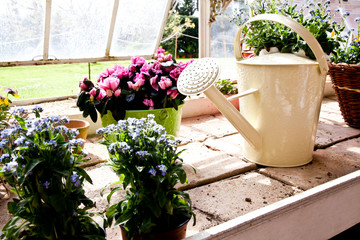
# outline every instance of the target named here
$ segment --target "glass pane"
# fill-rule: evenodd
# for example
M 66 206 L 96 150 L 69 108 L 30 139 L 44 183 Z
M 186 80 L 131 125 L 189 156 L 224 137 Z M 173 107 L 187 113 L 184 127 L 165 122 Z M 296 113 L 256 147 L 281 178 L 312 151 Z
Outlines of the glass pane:
M 216 16 L 216 21 L 211 24 L 211 57 L 228 58 L 234 58 L 234 45 L 233 47 L 235 36 L 239 28 L 236 24 L 229 22 L 234 13 L 241 9 L 248 11 L 248 6 L 244 2 L 244 0 L 239 0 L 235 1 L 232 1 L 226 9 L 223 14 Z
M 105 53 L 114 0 L 59 0 L 52 0 L 52 12 L 50 36 L 50 47 L 49 56 L 54 56 L 59 59 L 76 58 L 104 57 Z
M 154 53 L 156 41 L 159 34 L 160 29 L 163 19 L 165 9 L 166 11 L 167 0 L 158 0 L 154 1 L 144 0 L 120 0 L 117 19 L 114 32 L 114 36 L 110 53 L 110 55 L 117 56 L 122 56 L 145 55 Z
M 18 1 L 10 0 L 0 0 L 0 7 L 0 61 L 13 61 L 30 60 L 35 57 L 43 54 L 43 35 L 45 0 L 39 0 Z

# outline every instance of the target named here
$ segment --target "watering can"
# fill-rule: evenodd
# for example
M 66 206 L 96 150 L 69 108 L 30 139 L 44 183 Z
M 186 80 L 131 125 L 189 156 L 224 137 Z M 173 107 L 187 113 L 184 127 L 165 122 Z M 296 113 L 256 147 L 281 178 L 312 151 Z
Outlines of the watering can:
M 262 14 L 252 18 L 239 29 L 235 38 L 234 47 L 237 71 L 239 76 L 238 87 L 240 93 L 231 98 L 239 98 L 240 112 L 222 94 L 213 84 L 219 78 L 220 68 L 215 60 L 211 58 L 202 58 L 195 61 L 182 72 L 178 80 L 178 90 L 185 95 L 195 95 L 203 92 L 239 132 L 244 137 L 240 139 L 245 158 L 260 165 L 278 167 L 287 167 L 300 166 L 312 161 L 312 156 L 318 123 L 326 76 L 328 69 L 326 57 L 321 47 L 313 35 L 299 23 L 287 17 L 274 14 Z M 279 53 L 269 54 L 247 59 L 242 59 L 240 40 L 243 27 L 249 22 L 262 20 L 278 22 L 290 28 L 296 32 L 306 41 L 316 57 L 317 61 L 291 54 Z

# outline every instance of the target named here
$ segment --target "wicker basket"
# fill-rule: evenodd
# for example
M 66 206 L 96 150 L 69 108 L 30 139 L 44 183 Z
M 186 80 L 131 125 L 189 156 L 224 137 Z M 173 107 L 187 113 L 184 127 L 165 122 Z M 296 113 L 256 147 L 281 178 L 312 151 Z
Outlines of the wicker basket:
M 360 65 L 351 64 L 347 64 L 339 63 L 341 64 L 329 63 L 329 71 L 334 89 L 335 89 L 336 96 L 339 103 L 341 112 L 344 119 L 347 124 L 351 127 L 360 128 Z

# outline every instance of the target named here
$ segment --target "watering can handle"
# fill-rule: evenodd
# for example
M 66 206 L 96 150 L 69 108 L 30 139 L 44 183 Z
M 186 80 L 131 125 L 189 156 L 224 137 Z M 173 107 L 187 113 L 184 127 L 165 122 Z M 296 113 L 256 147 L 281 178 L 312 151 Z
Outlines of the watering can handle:
M 313 35 L 303 26 L 301 24 L 290 18 L 282 15 L 274 14 L 261 14 L 251 18 L 241 26 L 237 33 L 235 37 L 234 44 L 234 51 L 236 60 L 240 61 L 244 57 L 242 57 L 240 40 L 242 31 L 246 24 L 255 21 L 271 21 L 279 23 L 291 29 L 300 35 L 301 38 L 304 39 L 313 52 L 319 64 L 321 73 L 325 76 L 328 72 L 328 66 L 326 56 L 321 47 L 321 46 Z

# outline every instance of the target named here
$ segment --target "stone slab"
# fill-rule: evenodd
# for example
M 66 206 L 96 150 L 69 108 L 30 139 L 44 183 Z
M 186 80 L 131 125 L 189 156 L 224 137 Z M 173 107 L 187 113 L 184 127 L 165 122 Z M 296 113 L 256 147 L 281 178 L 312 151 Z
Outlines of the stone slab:
M 12 198 L 15 197 L 15 194 L 6 190 L 2 183 L 0 183 L 0 223 L 0 231 L 7 222 L 11 219 L 11 215 L 8 213 L 8 209 L 7 206 L 8 202 L 12 201 Z
M 320 121 L 325 123 L 339 125 L 343 126 L 346 125 L 341 114 L 340 108 L 338 103 L 336 99 L 336 97 L 327 97 L 329 98 L 324 98 L 322 102 L 320 115 L 319 117 Z
M 211 138 L 207 139 L 204 143 L 205 146 L 215 151 L 218 151 L 225 152 L 230 155 L 235 157 L 242 158 L 243 158 L 242 148 L 241 143 L 243 140 L 242 136 L 238 133 L 231 135 L 220 138 Z
M 214 115 L 209 115 L 197 117 L 187 118 L 182 120 L 179 132 L 179 137 L 192 140 L 190 141 L 203 141 L 211 137 L 219 138 L 224 136 L 233 134 L 238 132 L 231 124 L 223 115 L 219 114 Z
M 299 190 L 278 181 L 265 176 L 254 171 L 251 171 L 244 174 L 241 174 L 235 177 L 219 181 L 206 185 L 189 190 L 187 192 L 190 196 L 197 214 L 199 214 L 196 226 L 188 225 L 188 236 L 195 232 L 199 232 L 221 223 L 255 210 L 293 195 L 299 192 Z
M 319 122 L 315 142 L 315 148 L 325 148 L 330 146 L 338 142 L 353 138 L 355 138 L 360 136 L 360 129 L 357 129 L 349 127 L 345 125 L 340 126 L 336 124 L 329 123 Z
M 315 151 L 313 157 L 314 157 L 312 162 L 304 166 L 291 168 L 275 168 L 269 167 L 260 169 L 259 172 L 273 178 L 293 186 L 296 186 L 303 190 L 307 190 L 316 186 L 350 173 L 360 169 L 360 140 L 357 138 L 336 144 L 326 149 L 319 149 Z
M 103 139 L 100 135 L 93 135 L 95 136 L 88 137 L 85 144 L 84 149 L 89 155 L 90 156 L 88 156 L 90 160 L 81 164 L 80 166 L 82 167 L 86 167 L 96 165 L 96 164 L 106 162 L 107 159 L 109 159 L 109 155 L 106 146 L 103 145 L 98 143 Z

